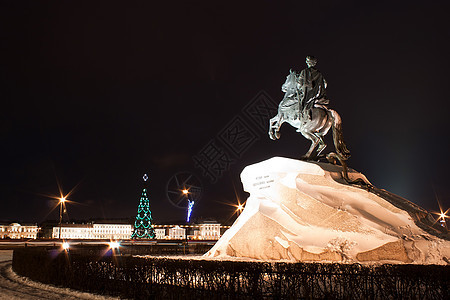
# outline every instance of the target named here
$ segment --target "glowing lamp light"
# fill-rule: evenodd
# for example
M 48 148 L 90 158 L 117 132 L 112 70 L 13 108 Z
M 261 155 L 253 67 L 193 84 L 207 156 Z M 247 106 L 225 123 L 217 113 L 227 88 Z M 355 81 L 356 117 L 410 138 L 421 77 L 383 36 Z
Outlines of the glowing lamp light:
M 69 243 L 65 242 L 61 244 L 63 245 L 62 246 L 63 250 L 67 250 L 66 251 L 68 250 L 70 246 L 69 247 Z
M 61 203 L 63 203 L 67 200 L 66 199 L 65 197 L 61 197 L 60 200 Z
M 242 211 L 244 207 L 242 204 L 240 204 L 237 206 L 237 210 L 239 211 Z
M 190 192 L 186 189 L 183 189 L 182 192 L 182 193 L 186 195 Z
M 118 249 L 120 247 L 120 243 L 115 241 L 111 241 L 109 244 L 109 247 L 112 249 Z

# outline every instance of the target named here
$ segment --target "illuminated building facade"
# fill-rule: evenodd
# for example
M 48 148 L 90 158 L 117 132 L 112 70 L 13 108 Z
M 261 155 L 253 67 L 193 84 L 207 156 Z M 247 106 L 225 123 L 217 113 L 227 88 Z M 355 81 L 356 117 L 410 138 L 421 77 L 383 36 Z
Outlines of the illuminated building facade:
M 115 224 L 90 223 L 86 224 L 63 224 L 61 227 L 61 239 L 104 239 L 121 240 L 132 239 L 132 234 L 133 226 L 130 224 Z M 177 239 L 208 240 L 218 240 L 223 232 L 231 226 L 223 226 L 216 222 L 204 222 L 204 223 L 193 225 L 153 225 L 156 239 L 162 239 L 166 240 Z M 54 238 L 59 238 L 59 226 L 53 226 L 51 237 Z
M 130 239 L 132 232 L 132 225 L 128 224 L 63 224 L 61 227 L 61 235 L 59 235 L 60 226 L 53 227 L 52 238 L 72 239 Z
M 208 240 L 217 240 L 221 237 L 220 232 L 221 227 L 219 223 L 215 222 L 206 222 L 204 223 L 199 225 L 199 230 L 200 232 L 199 239 Z
M 154 225 L 155 231 L 155 239 L 185 239 L 187 234 L 187 239 L 198 240 L 217 240 L 221 237 L 222 233 L 231 226 L 223 226 L 216 222 L 212 221 L 208 221 L 203 223 L 194 225 Z M 179 227 L 180 228 L 185 230 L 184 235 L 179 231 Z M 181 234 L 176 234 L 177 229 Z
M 94 224 L 93 227 L 94 238 L 101 239 L 130 239 L 132 234 L 132 225 L 126 224 Z
M 18 223 L 11 223 L 13 224 L 5 225 L 0 225 L 0 238 L 3 239 L 7 238 L 14 239 L 36 239 L 39 229 L 37 225 L 21 225 Z
M 172 228 L 169 228 L 168 233 L 169 231 L 168 238 L 169 239 L 185 239 L 186 237 L 186 229 L 182 228 L 178 225 Z
M 166 237 L 166 229 L 164 228 L 159 228 L 155 229 L 155 238 L 158 239 L 165 239 Z

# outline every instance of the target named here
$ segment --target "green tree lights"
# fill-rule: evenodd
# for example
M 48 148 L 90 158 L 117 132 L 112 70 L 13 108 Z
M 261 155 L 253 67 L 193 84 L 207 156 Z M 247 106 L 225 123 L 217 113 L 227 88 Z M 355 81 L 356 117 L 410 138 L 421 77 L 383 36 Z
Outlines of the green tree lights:
M 152 217 L 150 209 L 149 200 L 147 194 L 147 189 L 144 187 L 142 192 L 134 225 L 134 231 L 131 238 L 137 239 L 154 238 L 155 236 L 155 232 L 152 223 Z M 145 182 L 149 179 L 146 173 L 143 178 Z

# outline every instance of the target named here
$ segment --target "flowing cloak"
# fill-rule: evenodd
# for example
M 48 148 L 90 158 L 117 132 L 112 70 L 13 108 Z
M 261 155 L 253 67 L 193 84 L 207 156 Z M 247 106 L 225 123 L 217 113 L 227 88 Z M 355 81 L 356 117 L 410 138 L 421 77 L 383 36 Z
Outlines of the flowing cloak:
M 325 105 L 329 103 L 326 97 L 326 88 L 327 84 L 325 80 L 320 71 L 314 67 L 310 67 L 301 71 L 298 80 L 300 87 L 300 107 L 305 109 L 309 109 L 315 104 L 321 104 Z

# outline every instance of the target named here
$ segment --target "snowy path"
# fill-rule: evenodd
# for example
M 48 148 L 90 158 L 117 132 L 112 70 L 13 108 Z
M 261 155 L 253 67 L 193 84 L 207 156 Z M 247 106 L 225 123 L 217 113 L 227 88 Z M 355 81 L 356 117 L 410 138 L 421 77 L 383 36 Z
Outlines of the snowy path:
M 29 300 L 40 299 L 94 299 L 98 300 L 109 299 L 119 299 L 117 298 L 104 296 L 81 292 L 75 290 L 64 288 L 60 288 L 32 281 L 24 277 L 19 276 L 12 271 L 12 250 L 0 250 L 0 300 L 31 299 Z

